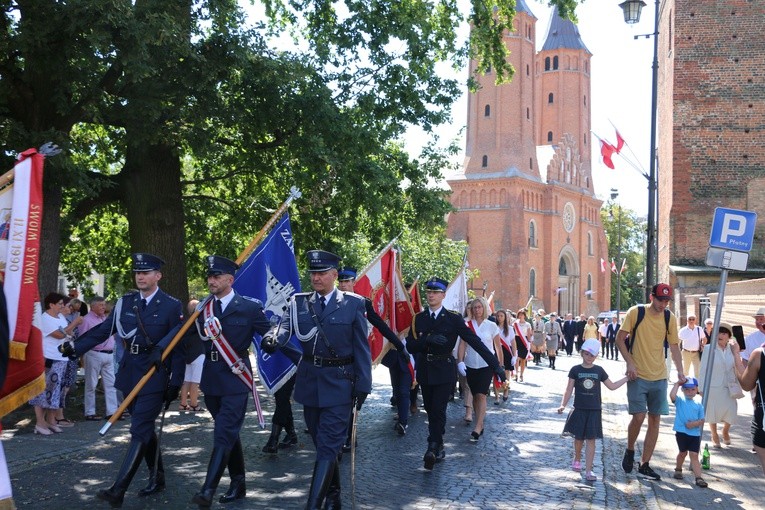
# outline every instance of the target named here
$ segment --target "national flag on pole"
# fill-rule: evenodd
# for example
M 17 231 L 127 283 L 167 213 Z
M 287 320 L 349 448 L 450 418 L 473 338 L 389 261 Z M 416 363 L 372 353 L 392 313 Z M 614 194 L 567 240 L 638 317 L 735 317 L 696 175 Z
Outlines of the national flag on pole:
M 495 310 L 493 303 L 494 296 L 496 291 L 492 291 L 487 299 L 487 302 L 489 305 L 490 310 L 489 311 L 490 314 L 494 314 Z
M 600 264 L 601 272 L 604 273 L 606 272 L 607 263 L 606 262 L 602 257 L 600 260 Z
M 619 273 L 620 274 L 622 274 L 624 271 L 626 267 L 626 258 L 624 258 L 622 262 L 621 267 Z
M 612 257 L 611 264 L 611 269 L 612 273 L 616 274 L 617 270 L 617 268 L 614 260 Z
M 268 235 L 241 266 L 237 272 L 233 286 L 236 291 L 243 295 L 256 298 L 264 302 L 264 313 L 274 325 L 280 320 L 287 308 L 290 296 L 300 291 L 300 280 L 294 253 L 294 245 L 289 217 L 286 213 L 272 229 Z M 264 353 L 260 348 L 261 336 L 256 334 L 253 340 L 256 349 L 258 370 L 268 394 L 273 394 L 296 372 L 296 365 L 280 350 L 273 354 Z M 300 343 L 294 335 L 289 342 L 299 352 L 303 352 Z
M 465 261 L 462 267 L 447 288 L 445 292 L 445 296 L 442 305 L 445 309 L 457 311 L 460 315 L 464 314 L 467 304 L 468 297 L 467 288 L 467 280 L 466 275 L 467 261 Z
M 615 129 L 617 142 L 615 149 L 615 151 L 618 155 L 621 151 L 621 150 L 625 144 L 625 140 L 622 137 L 617 129 Z
M 603 162 L 608 168 L 613 169 L 615 168 L 614 164 L 611 158 L 614 153 L 618 153 L 617 148 L 605 141 L 601 139 L 600 141 L 601 147 L 601 153 Z
M 45 362 L 42 351 L 41 316 L 38 288 L 39 256 L 43 205 L 42 188 L 44 157 L 34 149 L 29 149 L 20 155 L 14 169 L 14 183 L 0 191 L 0 270 L 7 307 L 10 342 L 8 346 L 9 358 L 6 377 L 0 393 L 0 416 L 4 416 L 45 390 L 44 368 Z
M 371 300 L 375 312 L 386 322 L 393 332 L 399 336 L 410 327 L 414 314 L 410 300 L 410 295 L 406 290 L 399 272 L 398 261 L 398 252 L 393 246 L 394 240 L 386 246 L 368 266 L 358 274 L 354 287 L 354 292 Z M 368 339 L 373 363 L 377 363 L 388 350 L 387 341 L 377 329 L 370 326 Z

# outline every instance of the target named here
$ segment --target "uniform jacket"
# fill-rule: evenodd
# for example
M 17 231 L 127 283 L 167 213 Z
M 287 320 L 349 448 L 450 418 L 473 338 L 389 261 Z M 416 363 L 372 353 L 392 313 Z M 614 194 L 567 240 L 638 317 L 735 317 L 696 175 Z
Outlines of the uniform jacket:
M 218 317 L 221 325 L 222 334 L 246 365 L 252 371 L 248 350 L 253 341 L 255 333 L 263 335 L 270 329 L 270 324 L 263 311 L 263 304 L 258 300 L 240 295 L 234 291 L 235 295 L 224 309 L 222 315 Z M 217 396 L 237 394 L 251 392 L 246 384 L 234 373 L 221 356 L 217 355 L 217 361 L 211 360 L 211 353 L 217 351 L 212 341 L 208 339 L 204 342 L 205 358 L 200 387 L 206 395 Z M 202 312 L 196 321 L 201 331 L 204 331 L 204 316 Z
M 115 387 L 127 395 L 150 368 L 150 352 L 146 349 L 150 344 L 165 349 L 181 327 L 183 322 L 182 303 L 178 300 L 159 289 L 144 311 L 140 311 L 141 296 L 139 292 L 127 294 L 121 298 L 122 303 L 119 317 L 110 317 L 78 338 L 75 344 L 76 355 L 81 355 L 103 342 L 113 333 L 117 332 L 115 320 L 119 320 L 125 333 L 137 329 L 134 337 L 125 340 L 125 351 L 116 376 Z M 178 386 L 182 384 L 185 371 L 185 363 L 183 353 L 176 349 L 165 361 L 166 370 L 157 371 L 148 381 L 139 394 L 164 392 L 168 381 L 168 364 L 172 374 L 170 384 Z M 135 345 L 142 352 L 131 354 L 131 345 Z
M 572 341 L 577 334 L 577 325 L 578 321 L 570 320 L 565 320 L 562 327 L 564 336 L 567 341 Z
M 353 358 L 353 363 L 339 367 L 319 366 L 304 358 L 298 364 L 294 397 L 296 401 L 311 407 L 328 407 L 351 404 L 354 389 L 359 392 L 370 393 L 372 388 L 371 369 L 371 355 L 367 337 L 368 331 L 364 299 L 356 294 L 334 290 L 334 298 L 328 302 L 323 313 L 316 292 L 293 294 L 297 316 L 293 319 L 293 307 L 289 306 L 280 323 L 277 335 L 278 343 L 282 345 L 289 340 L 293 321 L 297 326 L 300 334 L 307 335 L 315 326 L 309 306 L 313 309 L 326 336 L 326 340 L 317 332 L 312 338 L 301 339 L 304 355 L 325 358 Z M 331 350 L 327 347 L 325 340 L 331 345 Z
M 560 325 L 557 321 L 549 321 L 544 327 L 544 331 L 546 335 L 551 336 L 556 336 L 561 337 L 562 333 Z
M 499 366 L 498 358 L 489 351 L 480 339 L 467 325 L 459 313 L 442 308 L 437 317 L 433 320 L 428 309 L 419 313 L 415 316 L 407 338 L 407 348 L 416 358 L 417 381 L 423 385 L 456 384 L 456 368 L 455 361 L 451 354 L 459 337 L 466 341 L 488 364 L 493 369 Z M 442 346 L 435 346 L 426 342 L 428 334 L 440 334 L 446 337 L 448 341 Z

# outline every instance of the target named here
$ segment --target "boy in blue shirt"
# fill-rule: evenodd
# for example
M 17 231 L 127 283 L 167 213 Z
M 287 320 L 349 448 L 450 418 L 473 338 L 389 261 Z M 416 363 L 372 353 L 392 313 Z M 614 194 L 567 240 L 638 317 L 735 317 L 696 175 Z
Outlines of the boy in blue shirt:
M 676 412 L 673 430 L 676 432 L 676 440 L 679 450 L 676 460 L 676 467 L 674 473 L 674 479 L 683 479 L 682 468 L 686 457 L 690 452 L 690 460 L 691 468 L 695 476 L 695 482 L 697 486 L 704 488 L 708 486 L 707 482 L 701 477 L 701 468 L 699 460 L 699 455 L 701 440 L 701 435 L 704 423 L 704 407 L 693 399 L 698 393 L 698 380 L 689 376 L 682 385 L 682 395 L 678 396 L 678 390 L 681 385 L 679 381 L 675 383 L 670 393 L 670 400 L 675 404 Z

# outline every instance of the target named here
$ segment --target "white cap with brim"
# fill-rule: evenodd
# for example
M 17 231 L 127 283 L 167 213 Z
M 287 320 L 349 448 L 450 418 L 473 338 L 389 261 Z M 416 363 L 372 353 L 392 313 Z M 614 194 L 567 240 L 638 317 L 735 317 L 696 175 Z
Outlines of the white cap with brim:
M 597 356 L 600 352 L 601 347 L 601 343 L 596 339 L 590 338 L 585 341 L 582 346 L 581 349 L 586 351 L 592 355 Z

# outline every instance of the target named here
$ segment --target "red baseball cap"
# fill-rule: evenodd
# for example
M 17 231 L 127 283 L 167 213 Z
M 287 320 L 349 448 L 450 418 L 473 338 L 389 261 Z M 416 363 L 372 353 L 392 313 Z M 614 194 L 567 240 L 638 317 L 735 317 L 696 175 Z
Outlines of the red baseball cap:
M 663 283 L 658 283 L 652 288 L 652 293 L 656 298 L 661 299 L 671 299 L 673 295 L 673 288 L 669 284 Z

